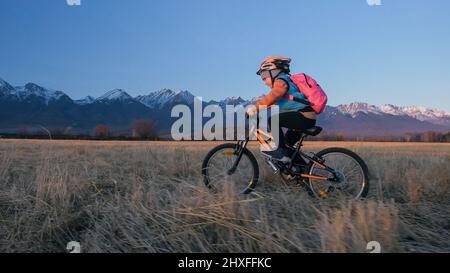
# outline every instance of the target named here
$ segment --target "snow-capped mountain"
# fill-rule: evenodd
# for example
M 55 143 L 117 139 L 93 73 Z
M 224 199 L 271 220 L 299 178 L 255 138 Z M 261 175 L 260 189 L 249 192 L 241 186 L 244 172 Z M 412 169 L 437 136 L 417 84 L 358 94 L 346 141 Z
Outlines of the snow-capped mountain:
M 63 92 L 45 88 L 33 83 L 29 83 L 24 86 L 17 86 L 15 87 L 15 91 L 13 94 L 19 98 L 19 99 L 24 100 L 31 97 L 35 97 L 43 99 L 46 104 L 53 100 L 58 100 L 62 98 L 63 97 L 69 97 Z
M 128 94 L 128 93 L 121 89 L 115 89 L 107 92 L 103 95 L 94 100 L 96 102 L 113 102 L 122 101 L 133 100 L 133 97 Z
M 47 104 L 51 101 L 59 100 L 63 97 L 67 99 L 69 98 L 64 92 L 51 89 L 48 89 L 33 83 L 28 83 L 24 86 L 18 86 L 14 87 L 2 79 L 0 77 L 0 95 L 9 97 L 10 99 L 23 100 L 38 99 L 42 101 Z
M 265 96 L 265 94 L 261 94 L 261 95 L 253 97 L 252 99 L 251 97 L 250 103 L 254 104 Z
M 15 90 L 13 86 L 12 86 L 8 83 L 2 79 L 0 77 L 0 96 L 8 96 L 15 92 Z
M 223 100 L 219 101 L 219 103 L 218 104 L 222 106 L 227 105 L 234 105 L 232 106 L 241 105 L 246 105 L 250 103 L 249 101 L 245 100 L 239 96 L 230 96 L 232 97 L 228 97 Z
M 348 114 L 355 118 L 358 113 L 363 113 L 367 114 L 370 113 L 380 115 L 385 114 L 397 116 L 406 116 L 414 118 L 421 121 L 426 121 L 435 124 L 442 125 L 446 125 L 450 126 L 450 113 L 442 110 L 434 109 L 418 106 L 395 106 L 391 104 L 385 104 L 380 106 L 370 105 L 367 103 L 356 102 L 350 104 L 337 106 L 337 108 L 340 112 L 344 114 Z
M 427 121 L 435 124 L 446 125 L 450 125 L 450 113 L 442 110 L 437 109 L 433 109 L 419 106 L 396 106 L 389 104 L 385 104 L 379 108 L 385 113 L 393 115 L 406 115 L 417 119 L 423 121 Z
M 169 131 L 174 120 L 171 116 L 171 110 L 174 105 L 184 104 L 192 109 L 195 96 L 188 91 L 176 91 L 169 89 L 164 89 L 141 96 L 133 97 L 122 89 L 114 89 L 97 98 L 89 96 L 78 100 L 73 100 L 63 92 L 43 87 L 33 83 L 29 83 L 24 86 L 15 87 L 0 78 L 0 130 L 8 130 L 13 131 L 20 126 L 24 125 L 31 126 L 44 125 L 48 127 L 61 128 L 71 127 L 82 131 L 91 130 L 98 124 L 105 124 L 120 130 L 128 130 L 134 120 L 144 118 L 151 118 L 156 122 L 159 129 Z M 327 133 L 340 132 L 345 134 L 374 135 L 387 135 L 431 131 L 450 131 L 450 113 L 440 110 L 414 106 L 397 106 L 390 104 L 378 106 L 360 102 L 335 106 L 327 106 L 323 114 L 319 115 L 318 125 L 324 127 Z M 227 105 L 241 105 L 245 106 L 256 103 L 264 94 L 247 100 L 239 96 L 229 97 L 219 100 L 203 101 L 203 106 L 216 104 L 223 108 Z
M 138 101 L 150 108 L 159 109 L 163 108 L 167 105 L 177 103 L 184 103 L 189 104 L 193 103 L 195 96 L 188 91 L 174 91 L 170 89 L 163 89 L 158 91 L 149 93 L 151 94 L 141 96 L 137 96 L 136 99 Z
M 382 112 L 378 107 L 373 105 L 369 105 L 368 103 L 354 102 L 356 103 L 351 103 L 347 105 L 341 105 L 337 106 L 338 110 L 342 113 L 346 114 L 350 114 L 353 118 L 358 113 L 366 113 L 381 114 Z
M 86 96 L 85 98 L 76 100 L 74 102 L 79 105 L 85 105 L 93 103 L 95 100 L 95 98 L 91 96 Z

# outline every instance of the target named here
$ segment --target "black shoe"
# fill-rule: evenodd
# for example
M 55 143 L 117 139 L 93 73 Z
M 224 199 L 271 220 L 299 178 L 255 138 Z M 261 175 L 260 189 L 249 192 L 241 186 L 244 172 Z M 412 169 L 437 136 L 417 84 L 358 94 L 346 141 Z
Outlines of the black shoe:
M 296 165 L 305 165 L 307 164 L 305 160 L 298 154 L 297 154 L 293 160 L 293 164 Z M 295 149 L 291 148 L 287 150 L 287 156 L 291 159 L 295 151 Z

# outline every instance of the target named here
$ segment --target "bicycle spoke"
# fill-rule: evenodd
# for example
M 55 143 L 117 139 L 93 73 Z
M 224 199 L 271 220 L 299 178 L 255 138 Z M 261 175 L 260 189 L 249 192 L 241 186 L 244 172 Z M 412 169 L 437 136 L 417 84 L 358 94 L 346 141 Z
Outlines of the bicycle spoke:
M 337 153 L 330 153 L 323 156 L 326 165 L 336 171 L 339 182 L 335 183 L 331 183 L 324 181 L 316 180 L 312 179 L 310 185 L 314 192 L 316 192 L 322 197 L 330 197 L 330 195 L 337 197 L 344 193 L 346 193 L 351 196 L 358 196 L 361 192 L 363 184 L 361 184 L 364 179 L 364 174 L 359 164 L 351 157 L 345 154 L 335 152 Z M 313 175 L 316 175 L 325 177 L 329 177 L 328 172 L 313 166 Z
M 247 156 L 243 155 L 237 167 L 231 175 L 227 172 L 232 168 L 235 163 L 237 159 L 237 155 L 235 155 L 233 149 L 224 149 L 219 151 L 211 156 L 206 169 L 206 173 L 208 178 L 208 183 L 212 185 L 219 185 L 223 182 L 227 182 L 221 185 L 226 186 L 228 185 L 245 192 L 252 180 L 253 172 L 248 172 L 252 166 Z
M 356 168 L 355 168 L 353 169 L 349 172 L 344 173 L 344 175 L 347 179 L 351 177 L 354 177 L 359 174 L 360 175 L 361 173 L 359 172 L 361 171 Z

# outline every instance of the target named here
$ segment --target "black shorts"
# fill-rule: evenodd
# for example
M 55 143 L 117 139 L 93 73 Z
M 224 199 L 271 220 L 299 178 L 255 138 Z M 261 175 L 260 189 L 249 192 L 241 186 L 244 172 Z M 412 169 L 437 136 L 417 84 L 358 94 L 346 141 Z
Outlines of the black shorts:
M 316 123 L 316 119 L 311 119 L 304 117 L 302 113 L 300 112 L 284 112 L 286 113 L 281 113 L 277 116 L 279 116 L 279 128 L 283 127 L 291 129 L 303 130 L 308 129 L 314 127 Z M 269 127 L 271 123 L 269 118 Z
M 310 119 L 305 117 L 299 112 L 287 112 L 279 114 L 279 145 L 282 147 L 286 147 L 286 145 L 292 147 L 296 142 L 300 140 L 301 134 L 299 130 L 303 130 L 308 129 L 314 127 L 316 123 L 316 119 Z M 285 133 L 283 133 L 282 127 L 290 129 Z M 271 121 L 269 118 L 269 129 L 270 127 Z

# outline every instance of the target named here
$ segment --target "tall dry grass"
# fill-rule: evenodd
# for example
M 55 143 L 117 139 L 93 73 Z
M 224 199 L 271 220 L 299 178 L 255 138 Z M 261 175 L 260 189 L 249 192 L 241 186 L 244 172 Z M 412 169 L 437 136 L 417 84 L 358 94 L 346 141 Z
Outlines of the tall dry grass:
M 450 252 L 450 145 L 446 144 L 342 143 L 312 142 L 306 143 L 306 149 L 317 151 L 328 146 L 344 146 L 356 151 L 365 159 L 371 172 L 371 187 L 369 197 L 366 201 L 322 201 L 313 199 L 305 192 L 283 182 L 260 161 L 262 177 L 255 193 L 247 196 L 238 195 L 229 187 L 219 194 L 212 194 L 203 186 L 200 171 L 202 158 L 216 143 L 188 142 L 177 143 L 157 142 L 106 142 L 26 141 L 2 140 L 0 144 L 0 252 L 64 252 L 68 241 L 80 241 L 83 252 L 366 252 L 367 241 L 379 241 L 384 252 Z

